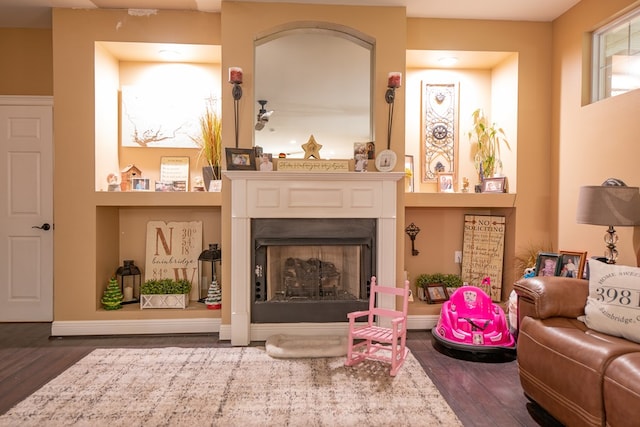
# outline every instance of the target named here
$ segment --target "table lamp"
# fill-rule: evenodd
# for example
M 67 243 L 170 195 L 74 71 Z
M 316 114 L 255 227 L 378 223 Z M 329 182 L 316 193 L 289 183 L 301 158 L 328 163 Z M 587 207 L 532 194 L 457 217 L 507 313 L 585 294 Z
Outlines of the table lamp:
M 582 186 L 579 191 L 576 220 L 579 224 L 602 225 L 609 227 L 604 238 L 606 245 L 605 256 L 608 264 L 615 264 L 618 254 L 616 247 L 618 239 L 614 226 L 629 226 L 640 225 L 640 192 L 638 187 L 628 187 L 619 179 L 609 179 L 599 186 Z

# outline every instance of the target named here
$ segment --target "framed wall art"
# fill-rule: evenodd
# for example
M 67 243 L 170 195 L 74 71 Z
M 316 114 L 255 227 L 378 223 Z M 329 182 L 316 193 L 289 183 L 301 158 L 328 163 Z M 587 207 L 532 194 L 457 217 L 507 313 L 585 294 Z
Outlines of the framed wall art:
M 502 193 L 506 192 L 506 177 L 498 177 L 494 178 L 485 178 L 482 183 L 482 193 Z
M 587 252 L 560 251 L 560 264 L 558 274 L 559 276 L 577 278 L 582 278 L 584 271 L 587 256 Z
M 457 174 L 458 133 L 458 83 L 435 84 L 422 82 L 421 142 L 422 170 L 422 182 L 436 182 L 438 173 L 452 173 L 455 181 Z
M 225 148 L 227 167 L 228 170 L 249 170 L 256 171 L 255 154 L 254 149 L 229 148 Z

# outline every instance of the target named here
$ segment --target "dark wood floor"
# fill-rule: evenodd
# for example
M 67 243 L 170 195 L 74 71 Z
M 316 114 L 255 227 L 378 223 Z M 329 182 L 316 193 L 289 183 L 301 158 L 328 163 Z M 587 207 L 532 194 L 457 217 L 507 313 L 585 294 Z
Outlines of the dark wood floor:
M 429 376 L 465 426 L 551 426 L 556 424 L 538 409 L 529 404 L 520 387 L 516 362 L 513 358 L 497 361 L 464 360 L 446 355 L 434 348 L 430 331 L 409 331 L 408 345 Z M 218 341 L 218 334 L 198 334 L 147 336 L 69 337 L 60 338 L 50 337 L 50 323 L 5 323 L 0 325 L 0 414 L 2 414 L 96 348 L 155 347 L 177 346 L 186 347 L 230 347 L 229 341 Z M 425 419 L 425 426 L 430 424 Z

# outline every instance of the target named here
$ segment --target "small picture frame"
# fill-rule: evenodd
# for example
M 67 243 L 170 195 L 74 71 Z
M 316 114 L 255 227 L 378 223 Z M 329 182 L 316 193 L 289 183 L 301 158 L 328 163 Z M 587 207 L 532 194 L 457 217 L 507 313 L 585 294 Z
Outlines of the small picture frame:
M 272 154 L 263 152 L 256 156 L 256 170 L 264 172 L 270 172 L 274 170 L 274 166 Z
M 445 193 L 451 193 L 455 192 L 454 189 L 454 173 L 449 173 L 440 172 L 436 174 L 437 178 L 437 186 L 438 192 Z
M 367 170 L 369 157 L 368 155 L 368 151 L 366 143 L 354 143 L 354 168 L 355 172 L 366 172 Z
M 506 177 L 497 177 L 493 178 L 485 178 L 482 183 L 482 193 L 502 193 L 506 192 Z
M 579 278 L 583 278 L 584 269 L 587 257 L 587 252 L 564 251 L 560 251 L 560 255 L 561 255 L 559 271 L 558 275 L 564 277 Z
M 131 178 L 131 191 L 149 191 L 149 178 L 143 178 L 133 177 L 135 178 Z
M 425 294 L 427 301 L 427 303 L 431 304 L 440 303 L 448 300 L 449 297 L 446 288 L 443 284 L 437 283 L 433 283 L 435 284 L 430 284 L 426 285 L 425 290 Z
M 256 171 L 255 154 L 254 149 L 225 148 L 227 167 L 228 170 L 249 170 Z
M 536 262 L 536 276 L 557 276 L 559 272 L 560 265 L 560 255 L 557 253 L 550 253 L 542 252 L 538 254 Z

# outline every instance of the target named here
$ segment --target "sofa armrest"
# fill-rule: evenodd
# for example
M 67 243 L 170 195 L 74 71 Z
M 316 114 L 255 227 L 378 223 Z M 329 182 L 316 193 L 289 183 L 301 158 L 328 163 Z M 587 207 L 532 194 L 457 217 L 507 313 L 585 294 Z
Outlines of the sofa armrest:
M 541 276 L 517 280 L 513 287 L 518 297 L 518 317 L 519 323 L 524 316 L 529 316 L 540 319 L 559 317 L 576 318 L 584 314 L 584 310 L 588 293 L 588 280 L 554 276 Z

